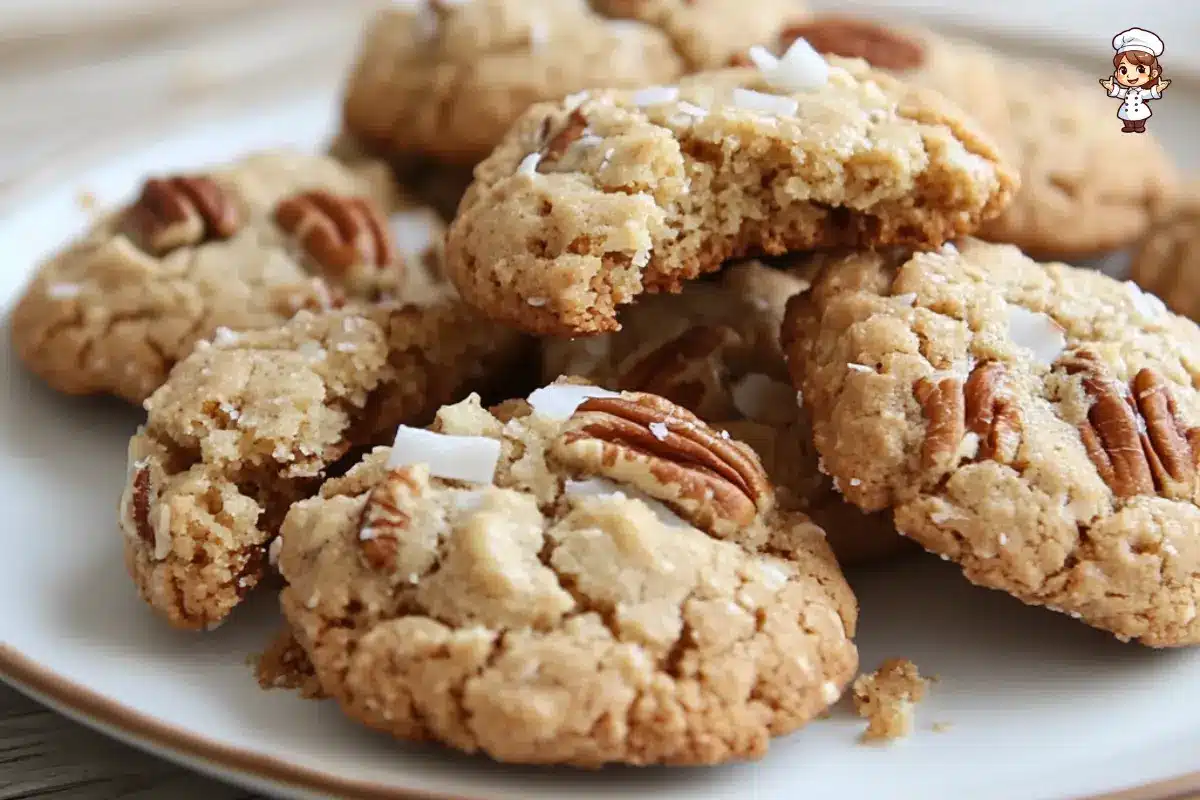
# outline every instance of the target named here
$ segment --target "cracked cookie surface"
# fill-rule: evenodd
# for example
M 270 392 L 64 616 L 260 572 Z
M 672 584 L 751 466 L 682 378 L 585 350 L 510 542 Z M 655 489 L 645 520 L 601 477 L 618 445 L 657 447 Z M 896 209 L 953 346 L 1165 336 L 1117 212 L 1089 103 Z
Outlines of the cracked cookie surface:
M 211 337 L 220 326 L 237 330 L 276 327 L 301 309 L 326 309 L 348 301 L 371 301 L 409 293 L 415 276 L 440 247 L 441 224 L 433 214 L 401 199 L 386 166 L 373 162 L 347 167 L 327 157 L 279 151 L 258 154 L 210 171 L 148 179 L 135 201 L 102 219 L 78 241 L 41 267 L 13 313 L 13 340 L 22 361 L 57 390 L 73 394 L 109 393 L 139 403 L 163 383 L 174 364 L 188 354 L 196 341 Z
M 1018 59 L 972 42 L 942 36 L 927 30 L 838 15 L 818 15 L 787 27 L 777 47 L 783 49 L 798 35 L 824 53 L 861 58 L 911 84 L 937 91 L 971 115 L 992 137 L 1021 177 L 1021 188 L 1005 213 L 983 225 L 977 235 L 985 239 L 1016 244 L 1033 257 L 1076 259 L 1099 255 L 1132 243 L 1145 231 L 1155 206 L 1176 180 L 1176 167 L 1153 135 L 1123 135 L 1114 102 L 1093 79 L 1063 65 Z
M 382 448 L 289 513 L 281 537 L 282 606 L 298 640 L 308 653 L 322 687 L 355 719 L 405 740 L 431 740 L 503 761 L 593 767 L 608 764 L 709 764 L 764 755 L 770 738 L 796 729 L 834 703 L 854 676 L 856 603 L 818 529 L 802 515 L 772 510 L 769 485 L 751 481 L 758 511 L 727 541 L 695 502 L 722 518 L 738 507 L 696 494 L 672 502 L 696 527 L 648 497 L 647 487 L 700 478 L 685 442 L 709 441 L 730 465 L 747 451 L 660 398 L 628 394 L 586 402 L 565 421 L 535 414 L 521 401 L 489 413 L 474 398 L 442 409 L 432 429 L 460 447 L 492 443 L 493 481 L 483 471 L 475 483 L 437 478 L 414 447 Z M 667 420 L 659 464 L 672 478 L 656 484 L 646 452 L 596 459 L 578 436 L 612 436 L 622 426 L 610 416 L 644 413 Z M 762 469 L 751 461 L 742 463 L 742 478 Z M 616 478 L 622 463 L 644 467 Z M 761 553 L 740 545 L 754 540 L 767 548 Z
M 1166 203 L 1134 252 L 1131 267 L 1131 278 L 1146 290 L 1157 295 L 1174 311 L 1193 320 L 1200 320 L 1200 289 L 1195 280 L 1200 271 L 1200 184 L 1192 184 L 1177 197 Z
M 958 247 L 913 256 L 860 254 L 829 262 L 809 293 L 790 302 L 782 336 L 793 376 L 813 414 L 816 446 L 848 499 L 866 510 L 892 508 L 897 529 L 928 549 L 958 563 L 971 581 L 1077 617 L 1094 626 L 1154 647 L 1199 643 L 1200 481 L 1197 477 L 1197 448 L 1200 444 L 1200 329 L 1130 283 L 1120 283 L 1098 273 L 1057 264 L 1038 264 L 1013 247 L 965 239 Z
M 737 256 L 839 246 L 932 245 L 970 230 L 1005 206 L 1015 182 L 986 138 L 936 95 L 913 90 L 857 61 L 825 60 L 810 52 L 810 58 L 770 74 L 754 69 L 737 69 L 686 77 L 679 86 L 590 93 L 530 109 L 477 171 L 447 238 L 447 274 L 466 300 L 497 320 L 540 334 L 577 335 L 616 330 L 616 310 L 644 292 L 678 291 L 683 284 Z M 809 82 L 812 88 L 778 92 L 771 84 Z
M 777 338 L 787 299 L 809 289 L 808 270 L 776 268 L 755 260 L 726 267 L 717 280 L 689 284 L 681 294 L 650 296 L 622 312 L 620 332 L 572 340 L 551 338 L 542 343 L 543 379 L 549 381 L 568 374 L 610 389 L 651 392 L 673 401 L 753 447 L 771 476 L 780 505 L 802 510 L 823 529 L 840 564 L 847 566 L 890 556 L 907 549 L 912 543 L 897 534 L 886 513 L 865 514 L 841 498 L 830 478 L 819 471 L 819 459 L 812 445 L 809 419 L 790 381 Z
M 269 547 L 291 503 L 314 493 L 330 468 L 353 448 L 377 443 L 400 423 L 427 420 L 439 406 L 472 387 L 490 385 L 526 355 L 520 336 L 488 325 L 451 296 L 420 305 L 379 304 L 364 310 L 347 309 L 319 314 L 303 311 L 280 328 L 234 333 L 223 328 L 212 342 L 202 342 L 173 372 L 167 382 L 146 401 L 148 419 L 129 443 L 129 472 L 119 511 L 127 566 L 145 601 L 175 627 L 199 629 L 218 625 L 269 572 Z

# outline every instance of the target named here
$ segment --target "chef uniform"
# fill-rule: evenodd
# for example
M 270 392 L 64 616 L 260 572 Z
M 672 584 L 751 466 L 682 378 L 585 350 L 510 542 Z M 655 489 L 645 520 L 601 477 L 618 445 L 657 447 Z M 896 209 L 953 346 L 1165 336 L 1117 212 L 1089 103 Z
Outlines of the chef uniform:
M 1125 131 L 1145 131 L 1145 121 L 1153 114 L 1147 101 L 1162 98 L 1162 93 L 1157 83 L 1151 87 L 1124 87 L 1117 83 L 1114 76 L 1114 82 L 1108 96 L 1124 100 L 1116 116 L 1123 121 Z M 1116 35 L 1111 43 L 1118 54 L 1134 51 L 1147 52 L 1156 57 L 1161 56 L 1165 49 L 1162 40 L 1152 32 L 1137 28 L 1131 28 Z

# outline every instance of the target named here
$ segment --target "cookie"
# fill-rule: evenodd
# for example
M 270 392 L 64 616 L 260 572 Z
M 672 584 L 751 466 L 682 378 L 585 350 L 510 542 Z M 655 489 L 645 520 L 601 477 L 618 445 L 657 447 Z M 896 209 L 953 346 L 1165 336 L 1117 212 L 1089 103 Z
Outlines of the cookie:
M 234 333 L 222 328 L 211 342 L 203 341 L 146 402 L 147 419 L 129 444 L 129 473 L 119 509 L 127 566 L 143 598 L 175 627 L 199 629 L 217 626 L 269 572 L 268 549 L 291 503 L 313 494 L 328 471 L 354 447 L 388 440 L 397 423 L 426 421 L 438 407 L 471 388 L 495 382 L 526 357 L 524 342 L 518 335 L 488 325 L 451 297 L 424 306 L 379 304 L 364 310 L 347 309 L 317 314 L 303 310 L 281 328 Z
M 837 15 L 822 15 L 798 22 L 786 30 L 777 47 L 786 48 L 797 35 L 823 53 L 861 58 L 913 85 L 937 91 L 971 115 L 993 138 L 1011 164 L 1020 171 L 1021 188 L 1005 213 L 981 226 L 979 237 L 1016 244 L 1033 257 L 1077 259 L 1098 255 L 1130 244 L 1145 231 L 1155 205 L 1176 180 L 1176 169 L 1153 135 L 1123 135 L 1115 104 L 1094 81 L 1062 65 L 1014 58 L 975 43 L 944 37 L 927 30 Z
M 855 61 L 823 59 L 799 45 L 769 70 L 737 69 L 686 77 L 679 86 L 596 92 L 529 109 L 490 158 L 476 167 L 475 178 L 447 235 L 447 274 L 466 300 L 493 318 L 534 333 L 561 335 L 595 334 L 617 329 L 617 309 L 644 292 L 674 291 L 733 257 L 837 246 L 866 247 L 900 243 L 930 246 L 969 230 L 1002 209 L 1016 184 L 988 141 L 936 95 L 916 91 Z
M 802 515 L 774 510 L 771 488 L 753 452 L 660 397 L 559 385 L 489 413 L 475 397 L 441 410 L 432 431 L 400 428 L 393 449 L 382 448 L 288 513 L 281 537 L 282 608 L 322 687 L 354 719 L 403 739 L 433 741 L 505 762 L 598 766 L 605 764 L 712 764 L 764 755 L 770 738 L 798 729 L 837 700 L 856 672 L 856 604 L 819 529 Z
M 387 157 L 415 155 L 469 167 L 488 155 L 512 123 L 529 105 L 595 86 L 635 86 L 675 81 L 685 68 L 663 31 L 635 21 L 605 19 L 578 0 L 477 0 L 467 3 L 431 3 L 420 0 L 380 10 L 370 23 L 347 85 L 343 108 L 344 126 L 371 150 Z
M 408 296 L 409 282 L 421 276 L 430 248 L 441 240 L 441 222 L 428 210 L 406 207 L 384 165 L 371 162 L 349 168 L 328 157 L 268 151 L 207 172 L 148 179 L 133 203 L 103 218 L 77 242 L 41 266 L 12 315 L 13 341 L 23 362 L 56 390 L 71 394 L 109 393 L 139 403 L 163 383 L 172 367 L 190 352 L 195 342 L 212 336 L 219 327 L 241 330 L 276 327 L 301 309 L 326 309 L 352 300 L 373 302 L 391 296 Z
M 1135 249 L 1132 260 L 1131 277 L 1144 289 L 1157 295 L 1175 312 L 1195 320 L 1200 320 L 1200 287 L 1196 283 L 1196 277 L 1200 272 L 1200 186 L 1196 186 L 1172 200 L 1160 214 L 1156 215 L 1154 223 Z
M 578 376 L 604 388 L 656 393 L 690 410 L 754 448 L 773 480 L 779 505 L 803 511 L 825 531 L 840 564 L 847 566 L 890 556 L 907 549 L 912 543 L 897 535 L 886 513 L 866 515 L 841 499 L 831 480 L 820 472 L 806 414 L 790 382 L 777 337 L 787 299 L 808 289 L 809 283 L 801 270 L 777 269 L 752 260 L 725 268 L 716 281 L 689 284 L 680 295 L 652 295 L 622 312 L 620 332 L 595 337 L 545 340 L 542 347 L 543 377 L 547 382 L 563 375 Z
M 1160 648 L 1199 643 L 1200 486 L 1196 466 L 1200 435 L 1200 328 L 1170 313 L 1157 298 L 1094 271 L 1032 261 L 1015 247 L 967 240 L 941 251 L 918 254 L 858 254 L 829 262 L 809 293 L 790 301 L 782 335 L 791 370 L 812 414 L 816 448 L 846 497 L 867 512 L 891 507 L 897 530 L 958 565 L 972 582 L 1070 615 L 1121 638 Z

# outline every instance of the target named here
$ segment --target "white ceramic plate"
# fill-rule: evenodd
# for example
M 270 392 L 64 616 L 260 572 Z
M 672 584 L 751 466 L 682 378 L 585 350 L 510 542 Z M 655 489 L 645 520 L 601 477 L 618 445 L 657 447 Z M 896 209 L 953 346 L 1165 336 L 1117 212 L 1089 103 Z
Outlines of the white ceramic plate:
M 279 623 L 272 597 L 262 596 L 216 633 L 192 635 L 169 631 L 141 605 L 124 575 L 114 511 L 125 473 L 125 445 L 141 414 L 115 402 L 67 399 L 50 392 L 18 367 L 5 341 L 0 344 L 0 609 L 0 673 L 20 688 L 83 721 L 146 749 L 247 786 L 290 797 L 467 798 L 474 800 L 595 800 L 652 794 L 663 800 L 790 800 L 796 797 L 989 798 L 1067 798 L 1117 792 L 1121 798 L 1167 798 L 1200 788 L 1200 723 L 1193 706 L 1200 693 L 1200 651 L 1154 652 L 1118 642 L 1071 620 L 968 585 L 951 566 L 923 557 L 851 577 L 862 601 L 861 653 L 868 668 L 888 656 L 906 656 L 940 678 L 918 711 L 918 731 L 907 740 L 882 749 L 856 744 L 861 724 L 846 708 L 781 741 L 761 763 L 702 770 L 614 769 L 596 773 L 510 768 L 433 749 L 403 745 L 349 725 L 331 703 L 304 702 L 285 692 L 261 692 L 245 659 L 262 648 Z M 0 307 L 11 305 L 35 264 L 88 222 L 76 195 L 84 187 L 110 203 L 124 198 L 146 173 L 214 163 L 257 147 L 286 143 L 314 147 L 328 135 L 329 97 L 230 119 L 223 126 L 176 136 L 85 171 L 66 184 L 27 196 L 0 225 L 6 269 L 0 273 Z M 1190 169 L 1200 166 L 1191 133 L 1200 121 L 1200 86 L 1176 70 L 1170 98 L 1157 107 L 1152 125 Z M 1094 68 L 1102 70 L 1107 55 L 1099 49 Z

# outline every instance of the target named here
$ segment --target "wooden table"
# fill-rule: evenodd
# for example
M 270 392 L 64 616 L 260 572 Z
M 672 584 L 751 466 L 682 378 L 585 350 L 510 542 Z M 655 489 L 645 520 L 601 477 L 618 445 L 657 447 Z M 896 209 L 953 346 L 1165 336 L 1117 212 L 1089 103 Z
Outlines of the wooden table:
M 183 5 L 152 0 L 114 0 L 99 16 L 90 0 L 42 0 L 0 10 L 0 213 L 20 202 L 22 194 L 48 182 L 70 180 L 73 168 L 122 149 L 128 141 L 204 121 L 275 96 L 301 93 L 326 96 L 334 103 L 370 0 L 205 0 Z M 0 799 L 53 798 L 64 800 L 110 800 L 116 798 L 223 800 L 254 797 L 243 790 L 226 787 L 112 741 L 59 716 L 0 683 Z M 74 13 L 92 6 L 91 14 Z

